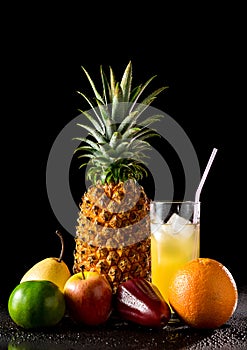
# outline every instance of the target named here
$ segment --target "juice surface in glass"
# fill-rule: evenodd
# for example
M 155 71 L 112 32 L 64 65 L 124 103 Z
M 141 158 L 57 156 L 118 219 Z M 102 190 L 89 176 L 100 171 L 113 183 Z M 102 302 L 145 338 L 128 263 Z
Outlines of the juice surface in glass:
M 199 223 L 195 224 L 189 223 L 182 226 L 179 230 L 175 230 L 171 224 L 156 224 L 151 222 L 151 271 L 152 283 L 157 286 L 165 299 L 169 304 L 167 292 L 170 281 L 173 275 L 183 264 L 192 259 L 199 257 L 200 241 L 200 228 Z

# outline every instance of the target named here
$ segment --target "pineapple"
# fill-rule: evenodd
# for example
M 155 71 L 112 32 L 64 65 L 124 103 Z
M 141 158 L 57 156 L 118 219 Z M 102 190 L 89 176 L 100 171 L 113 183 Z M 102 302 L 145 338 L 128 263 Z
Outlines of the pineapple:
M 92 109 L 92 114 L 88 111 L 80 111 L 90 122 L 90 126 L 85 124 L 77 124 L 88 131 L 88 137 L 75 137 L 81 142 L 74 152 L 79 152 L 78 158 L 90 158 L 88 162 L 82 163 L 80 167 L 87 166 L 86 177 L 90 184 L 88 189 L 81 198 L 80 209 L 78 216 L 76 229 L 73 272 L 78 273 L 82 268 L 88 271 L 97 271 L 107 277 L 114 294 L 120 282 L 131 278 L 142 277 L 150 280 L 151 263 L 150 258 L 150 234 L 149 211 L 150 200 L 140 182 L 144 176 L 148 175 L 145 158 L 149 158 L 146 151 L 150 150 L 151 146 L 147 139 L 159 135 L 155 130 L 149 128 L 150 124 L 160 120 L 161 115 L 151 115 L 141 119 L 148 107 L 160 92 L 167 87 L 161 87 L 150 94 L 138 104 L 140 96 L 155 76 L 151 77 L 147 82 L 132 89 L 132 65 L 131 60 L 126 67 L 120 83 L 115 79 L 115 75 L 111 67 L 109 67 L 110 77 L 108 78 L 101 66 L 100 71 L 104 93 L 99 94 L 93 81 L 87 71 L 82 67 L 93 90 L 95 97 L 95 103 L 80 92 Z

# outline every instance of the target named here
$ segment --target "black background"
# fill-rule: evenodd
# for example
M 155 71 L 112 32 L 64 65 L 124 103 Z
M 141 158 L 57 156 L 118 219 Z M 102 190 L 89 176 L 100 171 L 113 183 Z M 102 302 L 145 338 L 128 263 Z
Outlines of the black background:
M 181 8 L 171 12 L 156 8 L 144 13 L 134 13 L 128 8 L 119 9 L 115 15 L 103 14 L 100 10 L 72 8 L 43 9 L 38 7 L 29 9 L 29 14 L 16 8 L 5 13 L 8 18 L 3 32 L 2 51 L 2 150 L 2 216 L 0 300 L 4 301 L 26 271 L 35 263 L 47 257 L 60 255 L 60 244 L 54 230 L 59 229 L 63 232 L 65 241 L 65 260 L 72 269 L 74 242 L 73 238 L 58 222 L 50 206 L 46 190 L 46 166 L 49 152 L 56 137 L 66 124 L 78 115 L 78 108 L 89 108 L 75 91 L 80 90 L 90 96 L 92 92 L 80 66 L 86 67 L 99 87 L 99 65 L 111 65 L 117 77 L 121 76 L 127 63 L 132 60 L 134 85 L 144 82 L 153 75 L 157 74 L 153 87 L 168 85 L 169 89 L 162 93 L 153 104 L 176 120 L 188 135 L 197 153 L 202 172 L 214 147 L 219 149 L 202 193 L 201 242 L 201 255 L 217 259 L 228 267 L 239 285 L 246 283 L 244 236 L 245 232 L 245 208 L 242 200 L 246 181 L 244 167 L 245 160 L 244 123 L 246 108 L 243 102 L 246 90 L 245 81 L 243 25 L 241 19 L 241 9 L 226 8 L 217 10 L 213 8 L 195 9 L 186 13 Z M 84 173 L 74 166 L 70 181 L 75 201 L 79 203 L 84 183 Z

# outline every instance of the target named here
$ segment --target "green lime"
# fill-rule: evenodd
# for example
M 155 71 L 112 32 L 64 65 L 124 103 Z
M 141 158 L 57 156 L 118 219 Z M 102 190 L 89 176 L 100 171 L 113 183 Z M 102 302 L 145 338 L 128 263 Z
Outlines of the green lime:
M 8 302 L 8 311 L 10 316 L 15 323 L 20 326 L 27 329 L 33 328 L 54 326 L 62 319 L 65 313 L 65 301 L 64 296 L 60 289 L 52 282 L 44 280 L 37 280 L 35 281 L 29 281 L 23 282 L 16 286 L 14 290 L 11 293 Z

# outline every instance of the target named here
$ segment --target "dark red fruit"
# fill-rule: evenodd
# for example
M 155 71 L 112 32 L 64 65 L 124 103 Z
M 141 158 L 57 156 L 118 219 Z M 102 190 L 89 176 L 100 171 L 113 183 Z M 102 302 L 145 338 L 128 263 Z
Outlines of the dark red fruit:
M 133 278 L 135 279 L 130 279 L 120 284 L 119 284 L 115 297 L 115 304 L 116 310 L 120 317 L 124 319 L 144 326 L 153 327 L 158 327 L 165 326 L 171 318 L 171 311 L 169 306 L 163 298 L 157 287 L 143 278 Z

